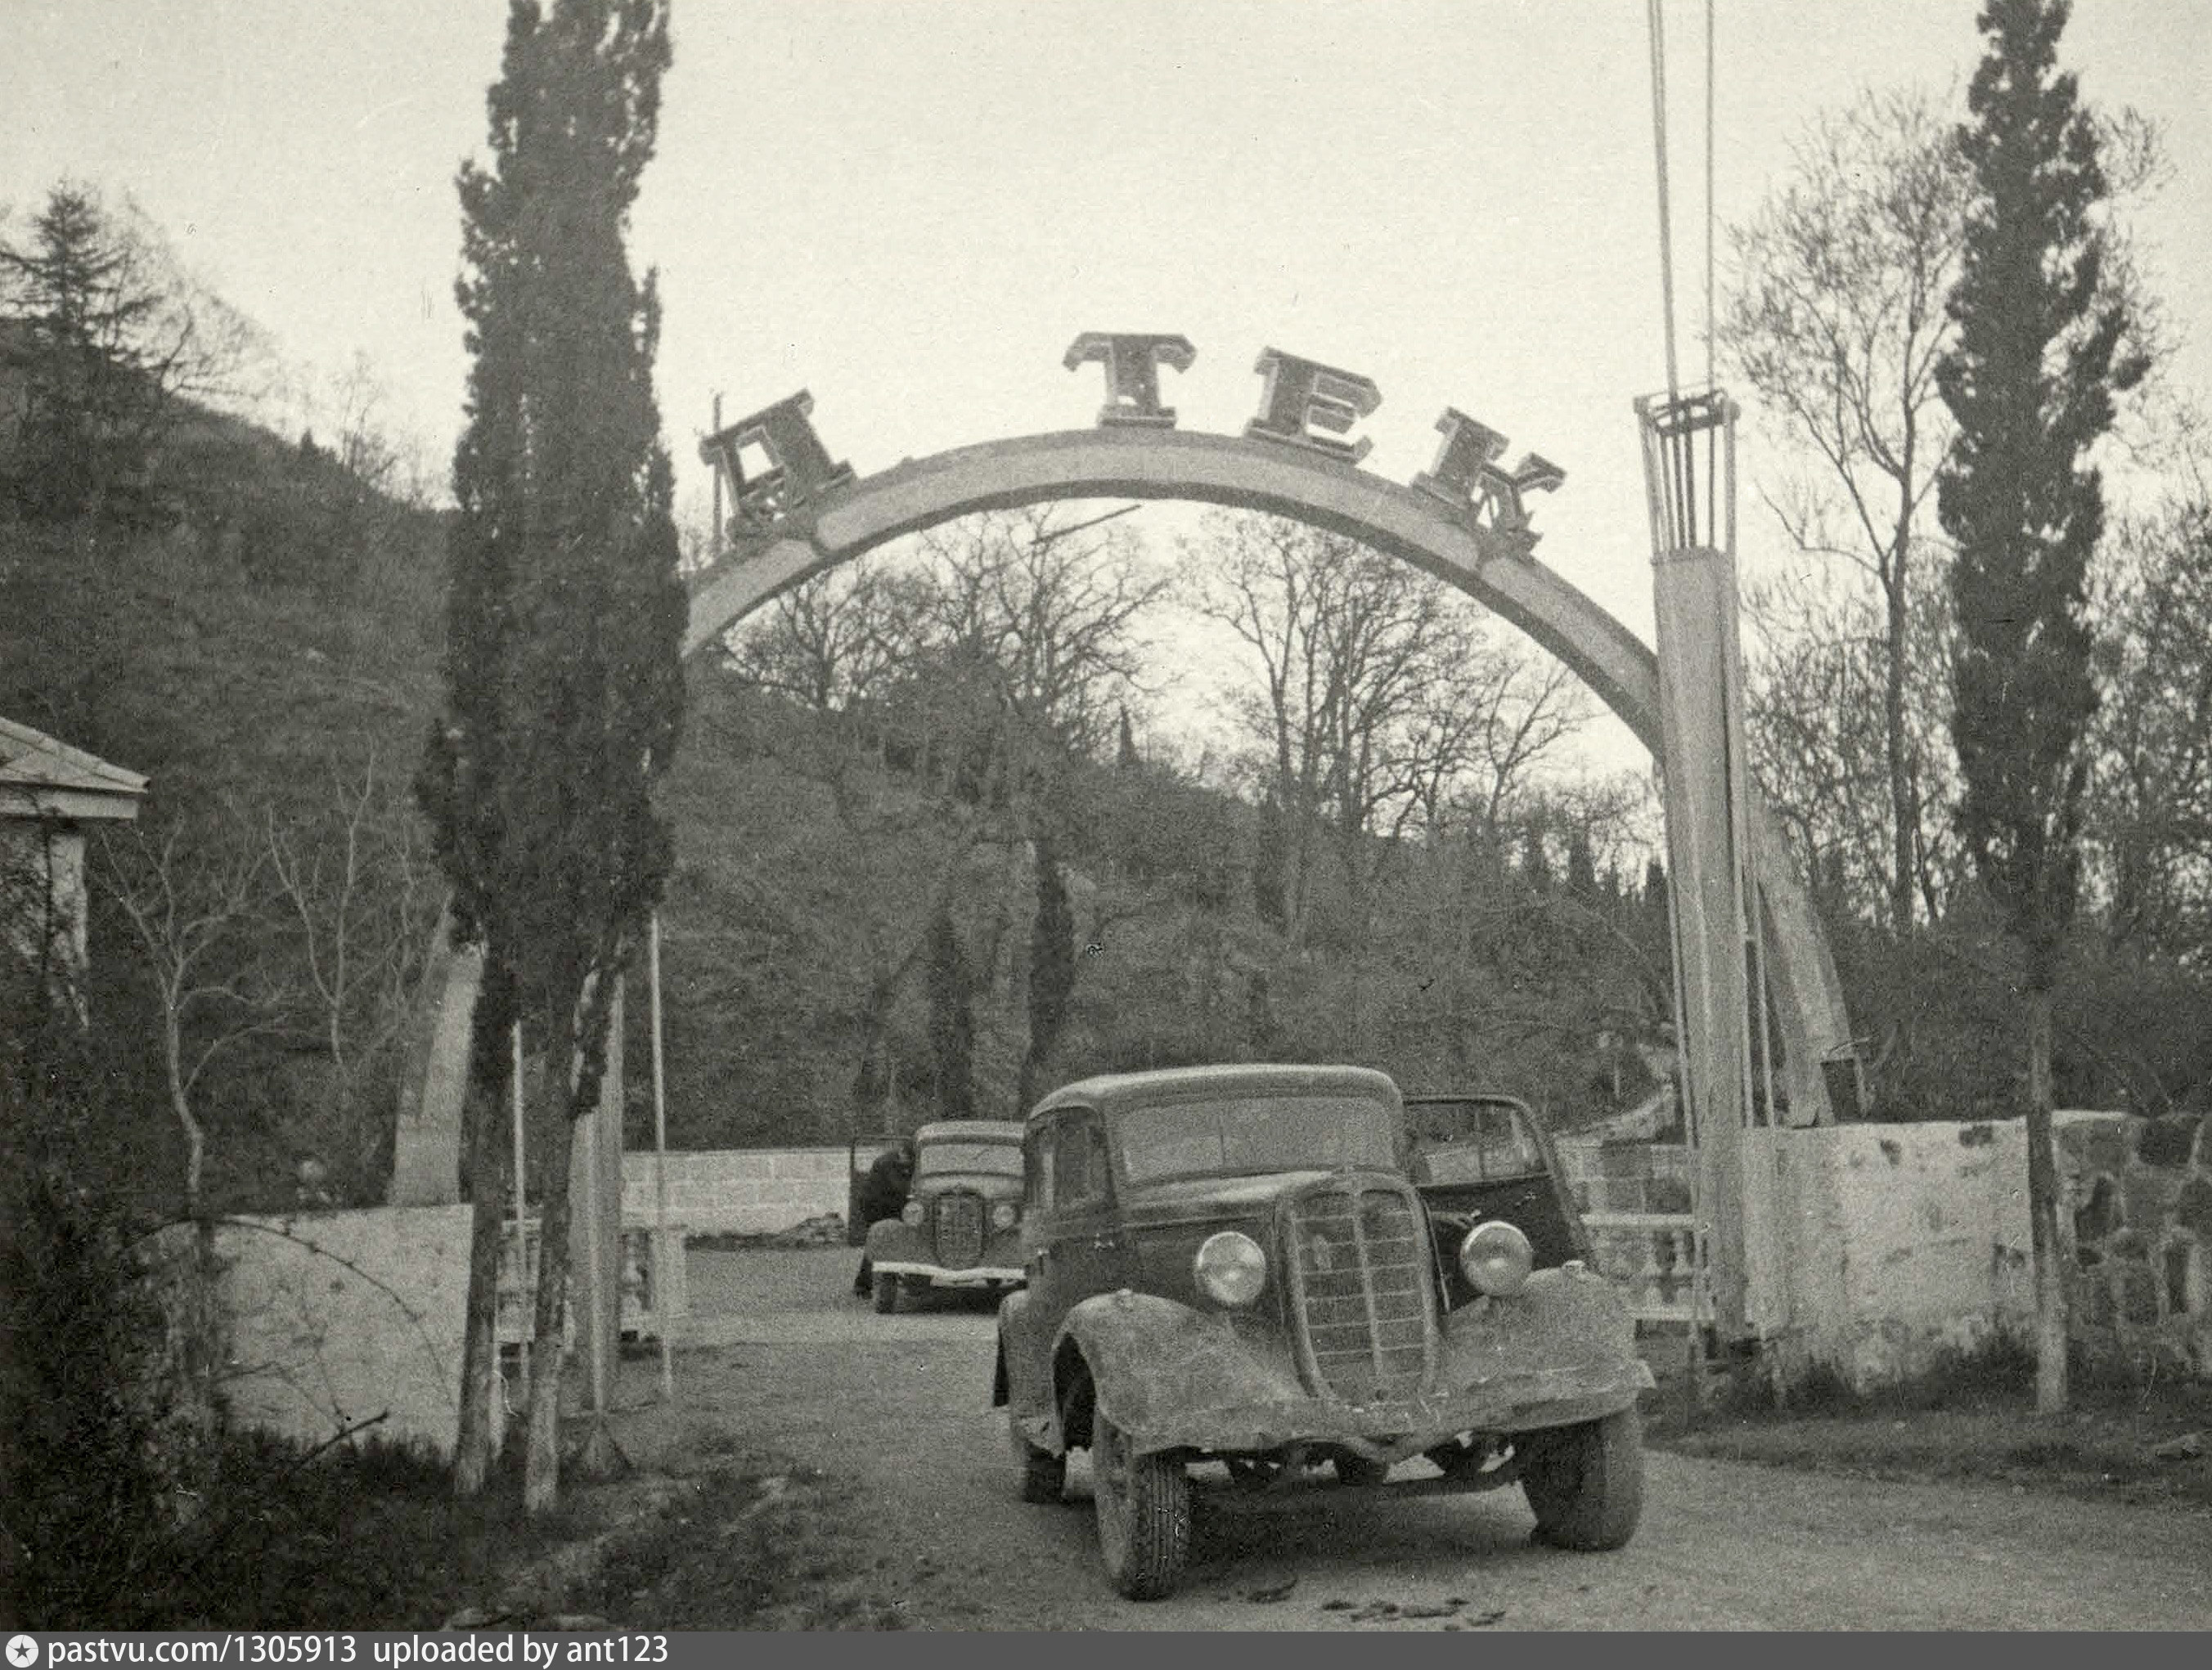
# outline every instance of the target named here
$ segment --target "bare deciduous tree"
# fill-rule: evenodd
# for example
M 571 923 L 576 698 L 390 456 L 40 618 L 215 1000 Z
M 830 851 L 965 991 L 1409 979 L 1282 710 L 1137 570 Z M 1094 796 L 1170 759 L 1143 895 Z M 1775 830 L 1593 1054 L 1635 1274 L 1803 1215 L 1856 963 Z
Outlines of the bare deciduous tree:
M 1796 550 L 1820 565 L 1839 562 L 1870 580 L 1879 601 L 1875 632 L 1887 847 L 1880 878 L 1891 926 L 1901 933 L 1912 923 L 1926 796 L 1908 718 L 1911 616 L 1917 594 L 1938 579 L 1925 510 L 1952 429 L 1935 384 L 1935 369 L 1953 337 L 1943 304 L 1957 270 L 1971 180 L 1949 122 L 1933 100 L 1919 93 L 1868 94 L 1841 112 L 1821 116 L 1795 146 L 1796 175 L 1747 223 L 1730 229 L 1735 266 L 1717 328 L 1720 348 L 1808 469 L 1761 489 Z M 1790 701 L 1799 688 L 1786 677 L 1761 683 L 1767 701 Z
M 373 750 L 356 776 L 332 764 L 328 796 L 313 817 L 284 822 L 272 811 L 264 814 L 263 832 L 274 889 L 296 926 L 299 969 L 295 1022 L 311 1030 L 326 1062 L 329 1113 L 350 1171 L 362 1172 L 379 1143 L 368 1090 L 405 1032 L 412 994 L 430 948 L 437 893 L 420 829 L 404 792 L 386 780 Z
M 218 1054 L 279 1026 L 283 1004 L 258 938 L 272 901 L 269 856 L 250 817 L 233 805 L 203 821 L 176 819 L 158 836 L 143 824 L 103 837 L 100 878 L 133 929 L 155 999 L 167 1096 L 186 1145 L 182 1195 L 186 1216 L 202 1216 L 207 1126 L 194 1098 L 203 1076 Z
M 2200 956 L 2212 936 L 2212 505 L 2200 470 L 2192 491 L 2148 517 L 2125 522 L 2115 530 L 2095 610 L 2106 627 L 2098 677 L 2102 696 L 2092 742 L 2095 759 L 2087 828 L 2111 938 L 2184 957 Z
M 1280 818 L 1279 885 L 1285 932 L 1295 944 L 1305 930 L 1320 833 L 1327 828 L 1357 908 L 1383 836 L 1402 835 L 1417 823 L 1432 833 L 1452 816 L 1469 814 L 1493 827 L 1539 762 L 1583 724 L 1588 707 L 1566 671 L 1523 647 L 1501 645 L 1478 610 L 1397 561 L 1335 535 L 1277 518 L 1212 518 L 1206 543 L 1185 550 L 1185 580 L 1194 606 L 1243 642 L 1258 674 L 1257 685 L 1232 698 L 1232 709 L 1265 760 L 1258 774 Z

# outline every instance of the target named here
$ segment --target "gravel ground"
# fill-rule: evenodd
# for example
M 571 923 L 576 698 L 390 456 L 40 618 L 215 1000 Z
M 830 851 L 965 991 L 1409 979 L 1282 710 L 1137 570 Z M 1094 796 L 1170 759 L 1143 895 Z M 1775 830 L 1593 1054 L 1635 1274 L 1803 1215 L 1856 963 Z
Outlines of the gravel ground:
M 694 1253 L 690 1274 L 694 1316 L 678 1355 L 678 1400 L 659 1405 L 650 1361 L 625 1365 L 623 1442 L 639 1460 L 671 1465 L 732 1448 L 775 1452 L 823 1471 L 839 1515 L 840 1582 L 871 1587 L 912 1627 L 943 1629 L 2212 1629 L 2212 1514 L 2063 1501 L 2001 1485 L 1904 1483 L 1803 1473 L 1652 1452 L 1643 1526 L 1631 1546 L 1613 1555 L 1575 1555 L 1530 1545 L 1531 1520 L 1518 1491 L 1393 1500 L 1388 1494 L 1210 1504 L 1200 1521 L 1188 1579 L 1176 1597 L 1150 1605 L 1121 1600 L 1100 1570 L 1082 1458 L 1072 1467 L 1068 1503 L 1044 1508 L 1019 1503 L 1003 1415 L 988 1407 L 994 1320 L 986 1302 L 945 1296 L 918 1314 L 878 1317 L 848 1292 L 855 1253 L 838 1249 Z

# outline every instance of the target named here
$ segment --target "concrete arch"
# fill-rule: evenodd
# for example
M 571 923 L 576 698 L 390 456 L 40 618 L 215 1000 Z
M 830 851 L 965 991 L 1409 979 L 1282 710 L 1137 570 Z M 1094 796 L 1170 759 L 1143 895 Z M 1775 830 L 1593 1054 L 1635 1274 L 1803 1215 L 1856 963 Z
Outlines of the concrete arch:
M 1442 498 L 1381 478 L 1322 453 L 1273 441 L 1132 426 L 1054 433 L 985 443 L 935 454 L 829 490 L 756 540 L 741 545 L 693 585 L 684 648 L 688 657 L 780 592 L 892 540 L 970 513 L 1056 500 L 1119 497 L 1206 502 L 1267 512 L 1334 531 L 1391 554 L 1461 590 L 1521 630 L 1574 671 L 1656 756 L 1662 754 L 1658 660 L 1654 651 L 1590 598 L 1526 553 L 1525 544 L 1475 525 Z M 1847 1049 L 1851 1036 L 1832 954 L 1771 818 L 1754 802 L 1761 928 L 1785 1055 L 1793 1123 L 1831 1118 L 1821 1062 Z

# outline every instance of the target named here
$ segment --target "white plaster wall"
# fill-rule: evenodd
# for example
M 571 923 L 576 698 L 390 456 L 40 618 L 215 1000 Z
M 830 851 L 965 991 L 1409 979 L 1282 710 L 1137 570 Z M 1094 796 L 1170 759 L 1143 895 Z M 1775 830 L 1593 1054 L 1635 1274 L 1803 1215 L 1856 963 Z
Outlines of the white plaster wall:
M 2018 1120 L 1971 1125 L 1945 1121 L 1908 1125 L 1855 1125 L 1773 1133 L 1778 1212 L 1797 1331 L 1810 1357 L 1832 1363 L 1858 1384 L 1918 1371 L 1944 1346 L 1969 1347 L 1996 1327 L 2024 1328 L 2033 1319 L 2023 1128 Z
M 831 1212 L 842 1216 L 848 1209 L 848 1150 L 842 1146 L 771 1150 L 672 1151 L 666 1156 L 668 1218 L 692 1235 L 775 1233 Z M 654 1155 L 649 1151 L 627 1151 L 623 1157 L 623 1218 L 627 1226 L 650 1226 L 655 1213 Z M 876 1157 L 878 1148 L 863 1145 L 859 1157 L 863 1166 Z
M 450 1456 L 456 1440 L 471 1208 L 462 1206 L 369 1209 L 239 1221 L 218 1226 L 216 1245 L 229 1329 L 229 1372 L 222 1388 L 236 1421 L 313 1442 L 326 1440 L 345 1424 L 389 1411 L 374 1432 L 391 1438 L 420 1440 Z

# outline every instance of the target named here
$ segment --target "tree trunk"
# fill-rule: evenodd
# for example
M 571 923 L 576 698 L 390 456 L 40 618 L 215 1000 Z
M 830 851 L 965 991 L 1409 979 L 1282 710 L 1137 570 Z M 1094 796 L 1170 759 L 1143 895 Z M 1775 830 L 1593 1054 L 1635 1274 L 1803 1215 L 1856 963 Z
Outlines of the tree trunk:
M 495 1335 L 498 1272 L 508 1170 L 495 1089 L 478 1092 L 473 1089 L 467 1169 L 472 1212 L 460 1403 L 453 1476 L 455 1496 L 466 1498 L 480 1493 L 488 1479 L 493 1453 L 492 1396 L 499 1372 Z
M 1027 974 L 1027 1042 L 1019 1072 L 1015 1114 L 1022 1118 L 1040 1098 L 1075 984 L 1074 926 L 1054 837 L 1042 834 L 1034 839 L 1034 904 Z
M 1887 591 L 1888 641 L 1885 671 L 1885 740 L 1892 817 L 1893 853 L 1888 890 L 1892 930 L 1901 940 L 1912 930 L 1917 864 L 1917 806 L 1909 769 L 1905 734 L 1906 614 L 1904 550 L 1897 551 Z
M 559 1420 L 564 1358 L 563 1342 L 564 1298 L 569 1266 L 570 1184 L 574 1131 L 570 1072 L 555 1070 L 550 1063 L 572 1063 L 575 1058 L 575 1026 L 572 1005 L 566 1023 L 556 1029 L 542 1080 L 548 1115 L 537 1123 L 544 1133 L 538 1274 L 534 1314 L 524 1497 L 525 1514 L 535 1516 L 557 1506 L 560 1481 Z
M 2053 1096 L 2051 1073 L 2051 994 L 2048 974 L 2031 968 L 2027 993 L 2029 1100 L 2026 1123 L 2032 1262 L 2037 1313 L 2037 1410 L 2045 1415 L 2065 1412 L 2069 1399 L 2068 1362 L 2069 1330 L 2067 1285 L 2063 1276 L 2057 1213 L 2057 1173 L 2053 1135 Z
M 164 1035 L 165 1066 L 171 1105 L 186 1140 L 186 1157 L 184 1185 L 184 1205 L 186 1217 L 195 1220 L 200 1218 L 205 1142 L 204 1128 L 192 1111 L 186 1091 L 183 1071 L 181 1026 L 171 1005 L 172 1012 Z

